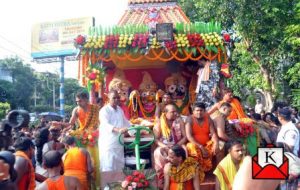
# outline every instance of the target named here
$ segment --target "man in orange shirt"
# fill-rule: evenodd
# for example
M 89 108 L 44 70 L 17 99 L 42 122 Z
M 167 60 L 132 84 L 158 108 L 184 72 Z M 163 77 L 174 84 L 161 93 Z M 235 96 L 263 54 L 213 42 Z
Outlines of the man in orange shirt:
M 240 124 L 234 124 L 237 129 L 237 130 L 241 130 L 241 123 L 245 121 L 245 120 L 250 121 L 248 120 L 252 121 L 247 116 L 244 111 L 240 101 L 236 98 L 234 98 L 232 89 L 228 88 L 223 89 L 224 95 L 222 101 L 219 102 L 214 105 L 208 112 L 214 120 L 214 118 L 219 114 L 215 114 L 219 111 L 217 111 L 224 102 L 228 102 L 231 106 L 232 110 L 230 114 L 227 118 L 229 120 L 239 120 Z M 254 133 L 250 135 L 249 135 L 243 139 L 244 143 L 247 147 L 249 154 L 253 156 L 257 153 L 258 142 L 257 141 L 257 135 L 259 134 Z
M 76 102 L 78 106 L 73 109 L 72 115 L 68 124 L 62 124 L 69 126 L 63 130 L 67 131 L 70 129 L 74 126 L 76 122 L 79 124 L 79 132 L 87 131 L 91 132 L 97 130 L 99 126 L 99 112 L 100 108 L 98 105 L 89 103 L 89 97 L 87 93 L 83 92 L 80 92 L 76 94 Z M 100 168 L 99 151 L 99 150 L 97 142 L 94 146 L 85 146 L 85 147 L 91 156 L 92 157 L 95 168 Z M 97 186 L 100 185 L 100 172 L 99 170 L 95 170 L 95 177 L 96 177 L 95 181 Z
M 188 155 L 195 158 L 199 163 L 200 167 L 199 168 L 199 172 L 200 182 L 204 181 L 205 172 L 209 171 L 212 167 L 212 155 L 214 155 L 218 152 L 219 148 L 218 142 L 218 138 L 213 126 L 213 122 L 210 118 L 205 109 L 206 108 L 204 103 L 195 103 L 192 108 L 193 114 L 189 117 L 187 119 L 185 127 L 186 131 L 186 135 L 188 140 L 189 141 L 187 145 Z
M 70 136 L 66 136 L 64 140 L 65 145 L 67 149 L 67 151 L 63 156 L 62 161 L 63 159 L 64 171 L 64 175 L 67 176 L 73 176 L 77 178 L 80 182 L 83 190 L 89 190 L 90 188 L 88 177 L 93 171 L 93 169 L 90 155 L 88 151 L 82 148 L 77 147 L 76 145 L 75 138 Z
M 227 102 L 231 104 L 232 110 L 227 119 L 231 120 L 236 119 L 246 118 L 247 117 L 240 102 L 237 98 L 234 98 L 233 91 L 233 90 L 229 88 L 226 88 L 222 91 L 224 92 L 223 99 L 219 102 L 214 105 L 209 111 L 208 109 L 208 114 L 211 115 L 216 111 L 219 109 L 222 104 L 222 103 Z
M 36 190 L 82 190 L 81 185 L 78 179 L 74 177 L 68 176 L 64 176 L 60 174 L 62 167 L 61 154 L 57 151 L 52 150 L 48 152 L 43 156 L 43 164 L 49 174 L 49 178 L 37 187 Z
M 17 172 L 17 178 L 15 182 L 17 185 L 19 190 L 34 190 L 35 188 L 35 171 L 33 166 L 31 160 L 34 155 L 34 145 L 30 138 L 24 137 L 20 137 L 15 141 L 14 146 L 16 150 L 15 157 L 16 155 L 16 161 L 14 167 Z

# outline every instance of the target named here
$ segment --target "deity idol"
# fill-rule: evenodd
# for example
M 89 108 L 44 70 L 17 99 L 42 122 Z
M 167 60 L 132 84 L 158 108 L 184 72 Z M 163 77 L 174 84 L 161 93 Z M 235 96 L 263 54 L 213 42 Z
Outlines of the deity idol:
M 173 73 L 171 76 L 166 79 L 164 83 L 165 85 L 165 89 L 167 93 L 171 94 L 172 98 L 173 101 L 178 108 L 179 112 L 183 115 L 188 115 L 189 113 L 188 107 L 189 105 L 189 98 L 188 93 L 187 82 L 185 78 L 179 73 Z
M 124 72 L 118 69 L 115 73 L 113 78 L 109 84 L 108 88 L 109 92 L 111 90 L 115 90 L 119 93 L 120 97 L 120 102 L 121 102 L 120 106 L 123 110 L 127 119 L 130 119 L 130 116 L 127 105 L 128 105 L 129 95 L 129 91 L 132 86 L 130 82 L 127 80 L 125 78 Z
M 135 90 L 131 92 L 130 96 L 130 100 L 129 107 L 131 115 L 134 118 L 141 117 L 148 120 L 152 120 L 154 116 L 156 105 L 156 96 L 157 86 L 153 81 L 149 73 L 148 72 L 144 72 L 143 74 L 143 78 L 142 82 L 139 86 L 139 87 L 138 91 Z

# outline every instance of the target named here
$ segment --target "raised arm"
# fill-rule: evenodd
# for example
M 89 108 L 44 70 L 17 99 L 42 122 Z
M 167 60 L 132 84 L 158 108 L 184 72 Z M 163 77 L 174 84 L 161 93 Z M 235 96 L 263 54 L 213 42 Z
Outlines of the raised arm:
M 217 109 L 218 111 L 219 105 L 220 107 L 219 103 L 217 103 L 213 105 L 207 112 L 209 115 L 213 114 Z
M 66 132 L 70 130 L 75 124 L 78 118 L 77 109 L 79 108 L 75 107 L 72 112 L 72 115 L 69 121 L 69 123 L 66 123 L 60 122 L 60 125 L 63 126 L 63 132 Z

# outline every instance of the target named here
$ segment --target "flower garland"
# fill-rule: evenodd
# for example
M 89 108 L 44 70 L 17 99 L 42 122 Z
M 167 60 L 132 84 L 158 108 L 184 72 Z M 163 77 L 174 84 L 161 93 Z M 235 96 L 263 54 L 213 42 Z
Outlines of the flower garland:
M 86 69 L 86 73 L 85 77 L 87 81 L 87 88 L 89 92 L 93 86 L 94 88 L 94 90 L 98 92 L 101 87 L 101 86 L 104 82 L 105 74 L 105 69 L 103 68 L 97 67 L 94 65 L 89 65 Z
M 253 134 L 253 133 L 257 131 L 255 131 L 253 125 L 253 121 L 249 118 L 242 118 L 240 119 L 239 120 L 239 124 L 241 128 L 240 129 L 238 132 L 238 134 L 239 136 L 244 138 L 249 136 Z
M 147 54 L 150 49 L 154 49 L 165 48 L 173 51 L 178 50 L 181 54 L 183 50 L 189 53 L 192 52 L 196 56 L 196 47 L 200 47 L 208 50 L 217 53 L 219 48 L 224 51 L 224 43 L 228 43 L 231 37 L 226 34 L 221 35 L 221 25 L 218 23 L 211 22 L 207 23 L 200 23 L 176 24 L 173 36 L 174 40 L 159 42 L 157 40 L 155 31 L 149 31 L 148 25 L 115 26 L 111 28 L 94 27 L 90 27 L 88 36 L 84 36 L 80 35 L 73 41 L 76 48 L 80 49 L 82 54 L 85 54 L 86 52 L 95 51 L 99 54 L 109 55 L 111 51 L 118 54 L 123 54 L 126 52 Z
M 89 146 L 93 147 L 93 146 L 97 145 L 98 140 L 99 136 L 99 131 L 98 129 L 94 130 L 90 129 L 85 129 L 87 130 L 74 130 L 70 131 L 70 135 L 75 137 L 79 146 L 81 147 L 85 146 Z

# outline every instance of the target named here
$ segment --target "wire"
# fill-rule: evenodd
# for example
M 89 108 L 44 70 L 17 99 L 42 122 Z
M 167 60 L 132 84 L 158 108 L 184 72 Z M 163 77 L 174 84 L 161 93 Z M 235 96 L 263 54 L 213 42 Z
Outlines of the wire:
M 1 47 L 2 49 L 7 51 L 18 56 L 19 57 L 23 58 L 25 60 L 31 60 L 31 58 L 27 57 L 24 56 L 16 52 L 6 48 L 0 45 L 0 49 Z
M 7 39 L 7 38 L 0 34 L 0 38 L 1 38 L 8 42 L 16 47 L 17 47 L 30 55 L 31 55 L 31 52 L 28 51 L 18 45 L 10 40 Z M 37 47 L 32 45 L 32 47 L 33 47 L 40 51 L 41 54 L 46 56 L 50 56 L 52 55 L 44 52 L 43 53 L 41 49 Z
M 0 34 L 0 38 L 1 38 L 13 45 L 17 47 L 25 52 L 30 54 L 30 52 L 29 52 L 15 43 L 9 40 Z

